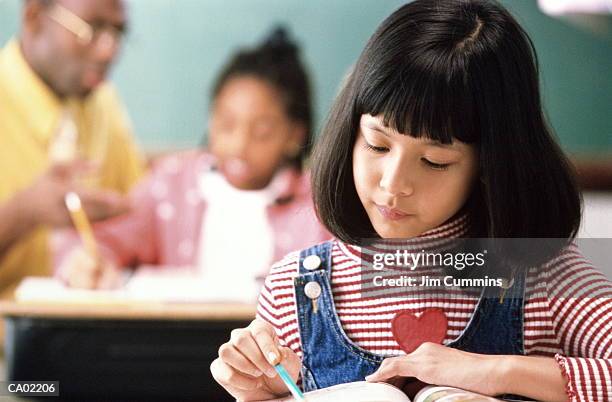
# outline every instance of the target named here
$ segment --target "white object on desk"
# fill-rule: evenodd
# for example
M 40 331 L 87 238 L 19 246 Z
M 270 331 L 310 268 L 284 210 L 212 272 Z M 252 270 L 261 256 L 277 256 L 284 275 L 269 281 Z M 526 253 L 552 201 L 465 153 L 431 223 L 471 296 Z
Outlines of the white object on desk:
M 256 304 L 259 289 L 254 277 L 247 281 L 243 278 L 235 278 L 229 268 L 224 277 L 203 275 L 191 269 L 183 269 L 181 273 L 176 267 L 171 269 L 147 268 L 139 268 L 125 286 L 126 292 L 133 298 L 137 300 L 145 300 L 171 302 L 238 302 L 250 304 Z
M 178 268 L 164 269 L 148 269 L 144 268 L 128 279 L 124 287 L 114 290 L 91 290 L 68 288 L 59 279 L 44 277 L 28 277 L 23 280 L 15 291 L 16 300 L 22 302 L 96 303 L 148 302 L 167 303 L 228 303 L 226 302 L 255 304 L 258 290 L 255 283 L 243 286 L 242 282 L 235 284 L 228 280 L 217 282 L 205 279 L 188 270 L 182 270 Z
M 354 383 L 341 384 L 326 388 L 306 393 L 305 396 L 307 402 L 410 402 L 410 399 L 399 389 L 389 384 L 383 383 L 353 382 Z M 270 402 L 290 402 L 294 401 L 294 397 L 287 397 L 279 400 L 267 401 Z
M 305 394 L 306 402 L 411 402 L 409 398 L 398 388 L 389 384 L 383 383 L 373 383 L 360 381 L 350 383 L 342 384 L 306 393 Z M 501 402 L 501 400 L 494 398 L 451 387 L 435 386 L 426 386 L 415 395 L 413 402 L 452 402 L 456 401 L 485 402 Z M 295 400 L 291 397 L 286 398 L 266 401 L 264 402 L 291 402 Z

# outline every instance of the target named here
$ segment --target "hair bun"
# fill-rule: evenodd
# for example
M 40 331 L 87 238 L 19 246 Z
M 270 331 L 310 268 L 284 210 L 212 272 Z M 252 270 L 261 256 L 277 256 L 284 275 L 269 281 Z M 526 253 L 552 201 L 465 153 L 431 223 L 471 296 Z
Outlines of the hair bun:
M 278 57 L 295 57 L 298 50 L 297 44 L 291 40 L 288 30 L 285 26 L 279 25 L 273 29 L 271 33 L 265 38 L 260 48 L 261 50 L 268 51 L 275 54 Z

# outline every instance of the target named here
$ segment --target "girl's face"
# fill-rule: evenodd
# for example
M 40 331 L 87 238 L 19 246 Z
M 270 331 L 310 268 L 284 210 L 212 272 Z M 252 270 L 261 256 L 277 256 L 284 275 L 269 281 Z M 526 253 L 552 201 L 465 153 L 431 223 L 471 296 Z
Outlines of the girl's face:
M 382 116 L 362 115 L 357 139 L 353 151 L 353 171 L 355 186 L 361 202 L 376 232 L 383 238 L 408 238 L 415 237 L 442 224 L 458 212 L 466 202 L 477 175 L 478 158 L 475 147 L 455 140 L 452 145 L 444 145 L 424 138 L 418 139 L 400 133 L 383 125 Z
M 303 126 L 292 121 L 286 114 L 280 95 L 275 88 L 263 81 L 251 76 L 240 76 L 228 80 L 219 92 L 214 102 L 209 123 L 210 141 L 210 150 L 217 159 L 219 170 L 234 187 L 245 190 L 261 189 L 267 186 L 276 171 L 287 159 L 296 156 L 305 134 Z

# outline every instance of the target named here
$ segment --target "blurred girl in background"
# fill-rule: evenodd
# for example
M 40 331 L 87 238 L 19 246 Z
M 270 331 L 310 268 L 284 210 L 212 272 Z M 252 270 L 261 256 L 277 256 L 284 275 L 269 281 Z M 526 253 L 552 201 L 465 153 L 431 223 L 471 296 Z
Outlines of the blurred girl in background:
M 177 266 L 193 266 L 207 278 L 247 278 L 252 281 L 256 276 L 264 276 L 272 262 L 292 250 L 302 248 L 329 238 L 313 212 L 308 174 L 303 170 L 304 162 L 310 152 L 312 123 L 311 97 L 308 76 L 299 58 L 297 45 L 289 39 L 285 31 L 279 27 L 257 48 L 239 50 L 223 68 L 213 88 L 209 124 L 209 147 L 168 156 L 155 163 L 151 173 L 132 193 L 133 209 L 130 214 L 95 225 L 94 230 L 99 246 L 99 256 L 88 255 L 73 231 L 56 235 L 54 244 L 57 273 L 70 286 L 86 288 L 107 288 L 119 285 L 121 268 L 146 264 Z

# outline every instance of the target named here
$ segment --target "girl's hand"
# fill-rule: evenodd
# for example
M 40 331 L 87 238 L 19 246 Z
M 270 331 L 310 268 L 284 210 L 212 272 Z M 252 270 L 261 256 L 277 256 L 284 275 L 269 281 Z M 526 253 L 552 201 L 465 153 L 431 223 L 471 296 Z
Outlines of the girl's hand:
M 120 287 L 122 283 L 122 276 L 121 271 L 113 264 L 105 260 L 101 257 L 95 259 L 88 253 L 84 249 L 79 247 L 74 249 L 65 259 L 59 268 L 59 277 L 70 287 L 85 289 L 112 289 Z
M 430 384 L 455 387 L 491 396 L 503 393 L 505 388 L 504 383 L 505 379 L 502 373 L 504 366 L 503 362 L 504 356 L 486 355 L 471 353 L 462 351 L 434 343 L 425 342 L 413 352 L 405 356 L 401 356 L 385 359 L 378 370 L 366 378 L 367 381 L 377 382 L 381 381 L 392 382 L 399 377 L 414 377 L 423 382 Z
M 233 330 L 230 341 L 222 345 L 219 350 L 219 356 L 211 365 L 211 372 L 216 381 L 222 386 L 234 397 L 241 401 L 265 400 L 288 394 L 288 389 L 276 372 L 273 365 L 281 362 L 294 381 L 297 380 L 301 364 L 300 358 L 288 348 L 280 346 L 279 342 L 273 327 L 268 322 L 256 319 L 247 328 Z

